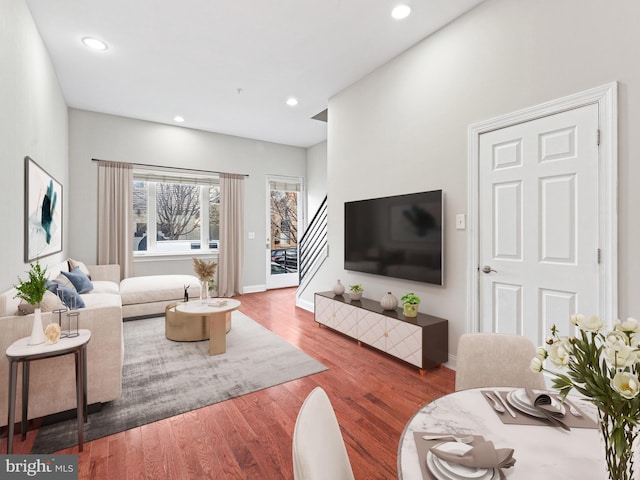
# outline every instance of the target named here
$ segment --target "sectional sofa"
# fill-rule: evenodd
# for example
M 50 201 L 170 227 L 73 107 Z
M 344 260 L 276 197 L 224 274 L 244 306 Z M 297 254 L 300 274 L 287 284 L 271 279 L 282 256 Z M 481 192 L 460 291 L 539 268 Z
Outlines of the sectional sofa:
M 189 297 L 197 297 L 199 293 L 199 282 L 197 277 L 189 275 L 162 275 L 147 277 L 134 277 L 120 281 L 120 269 L 118 265 L 87 266 L 72 259 L 47 268 L 48 278 L 53 281 L 62 281 L 61 272 L 68 272 L 78 263 L 89 276 L 92 289 L 79 295 L 85 306 L 79 309 L 79 327 L 91 330 L 92 336 L 87 348 L 87 395 L 89 404 L 109 402 L 120 397 L 122 392 L 122 370 L 124 355 L 123 319 L 164 314 L 164 307 L 170 303 L 184 298 L 184 289 L 188 286 Z M 31 419 L 76 408 L 74 360 L 72 354 L 60 357 L 32 362 L 30 373 L 30 389 L 28 418 Z M 19 299 L 14 298 L 17 291 L 13 288 L 0 295 L 0 427 L 7 426 L 8 398 L 8 362 L 4 353 L 9 345 L 18 339 L 30 335 L 33 321 L 33 314 L 20 314 L 24 306 Z M 43 308 L 42 318 L 44 326 L 58 319 L 57 315 Z M 17 405 L 21 404 L 21 389 L 18 381 Z M 16 413 L 16 421 L 20 419 L 20 408 Z

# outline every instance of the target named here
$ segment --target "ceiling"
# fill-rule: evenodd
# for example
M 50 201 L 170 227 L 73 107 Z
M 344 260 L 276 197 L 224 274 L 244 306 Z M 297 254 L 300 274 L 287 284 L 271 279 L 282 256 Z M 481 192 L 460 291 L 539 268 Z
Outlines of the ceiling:
M 175 125 L 176 114 L 185 118 L 181 126 L 308 148 L 326 139 L 327 123 L 310 118 L 327 108 L 329 98 L 404 51 L 476 5 L 483 0 L 407 0 L 402 2 L 412 7 L 412 14 L 404 20 L 393 20 L 389 13 L 400 0 L 166 0 L 27 0 L 37 27 L 53 61 L 66 102 L 70 107 Z M 95 37 L 109 44 L 106 51 L 89 50 L 80 40 L 84 37 Z M 292 108 L 285 103 L 289 97 L 296 97 L 300 103 Z

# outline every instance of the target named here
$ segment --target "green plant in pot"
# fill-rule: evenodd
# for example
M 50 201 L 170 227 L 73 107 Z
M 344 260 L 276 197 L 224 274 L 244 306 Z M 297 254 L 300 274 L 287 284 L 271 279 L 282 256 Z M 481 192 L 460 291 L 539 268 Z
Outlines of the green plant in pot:
M 354 301 L 361 300 L 363 292 L 363 287 L 359 284 L 349 285 L 349 295 L 352 301 Z
M 43 269 L 37 260 L 35 264 L 30 264 L 30 268 L 28 272 L 28 279 L 24 281 L 18 277 L 19 282 L 15 287 L 17 291 L 15 297 L 19 298 L 31 305 L 35 307 L 34 312 L 34 319 L 32 329 L 31 337 L 29 341 L 29 345 L 35 345 L 43 343 L 45 340 L 41 317 L 40 305 L 46 292 L 46 267 Z
M 408 293 L 401 297 L 401 301 L 403 305 L 403 315 L 407 317 L 416 317 L 418 312 L 418 308 L 421 301 L 419 297 L 418 297 L 413 293 Z

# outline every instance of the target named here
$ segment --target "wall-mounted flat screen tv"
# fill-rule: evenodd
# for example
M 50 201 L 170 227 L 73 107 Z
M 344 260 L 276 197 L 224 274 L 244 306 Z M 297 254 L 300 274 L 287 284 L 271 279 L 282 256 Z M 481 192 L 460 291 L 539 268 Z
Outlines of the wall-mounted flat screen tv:
M 411 280 L 439 285 L 443 285 L 443 197 L 442 190 L 431 191 L 356 201 L 345 202 L 344 228 L 345 244 L 344 269 L 349 270 Z

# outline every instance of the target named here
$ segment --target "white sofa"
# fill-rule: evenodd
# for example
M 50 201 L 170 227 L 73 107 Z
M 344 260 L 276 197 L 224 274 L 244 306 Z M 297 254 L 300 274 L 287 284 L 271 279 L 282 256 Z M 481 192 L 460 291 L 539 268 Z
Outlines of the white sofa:
M 165 305 L 184 299 L 184 289 L 187 285 L 190 298 L 198 298 L 201 286 L 197 277 L 190 275 L 161 275 L 129 278 L 120 281 L 120 265 L 102 265 L 98 266 L 87 266 L 94 289 L 81 295 L 86 307 L 79 309 L 79 327 L 91 330 L 92 336 L 87 348 L 87 388 L 88 404 L 109 402 L 120 397 L 122 392 L 122 369 L 124 354 L 123 331 L 122 323 L 123 319 L 164 314 Z M 30 374 L 30 392 L 28 418 L 32 419 L 76 408 L 74 360 L 72 354 L 60 357 L 32 362 Z M 4 353 L 9 345 L 18 339 L 30 335 L 34 315 L 18 315 L 19 299 L 15 298 L 16 291 L 14 287 L 0 295 L 0 393 L 0 427 L 7 425 L 8 407 L 8 362 Z M 69 271 L 68 261 L 47 268 L 47 277 L 53 281 L 62 271 Z M 53 314 L 42 312 L 43 326 L 58 320 Z M 18 381 L 17 405 L 21 405 L 21 385 Z M 16 420 L 20 421 L 21 409 L 17 407 Z
M 124 352 L 122 328 L 122 307 L 119 292 L 119 265 L 114 265 L 88 266 L 94 288 L 90 293 L 81 294 L 86 306 L 79 310 L 79 327 L 91 330 L 92 336 L 87 348 L 87 399 L 89 404 L 109 402 L 120 397 L 122 390 L 122 368 Z M 76 408 L 74 358 L 72 354 L 59 357 L 31 362 L 28 419 L 36 418 Z M 13 288 L 0 295 L 0 383 L 0 426 L 6 426 L 8 417 L 8 361 L 4 353 L 10 344 L 16 340 L 30 335 L 33 321 L 33 315 L 17 315 L 19 300 L 14 297 L 17 291 Z M 49 279 L 55 278 L 61 270 L 68 270 L 67 261 L 47 268 Z M 44 327 L 58 318 L 52 312 L 41 313 Z M 18 382 L 16 405 L 21 405 L 21 381 Z M 20 421 L 21 409 L 16 407 L 16 421 Z M 21 379 L 22 365 L 18 371 Z
M 197 277 L 190 275 L 159 275 L 124 278 L 120 283 L 119 287 L 122 303 L 122 313 L 124 318 L 128 319 L 147 316 L 164 315 L 165 306 L 184 299 L 184 289 L 187 288 L 190 299 L 198 298 L 200 294 L 200 283 Z

